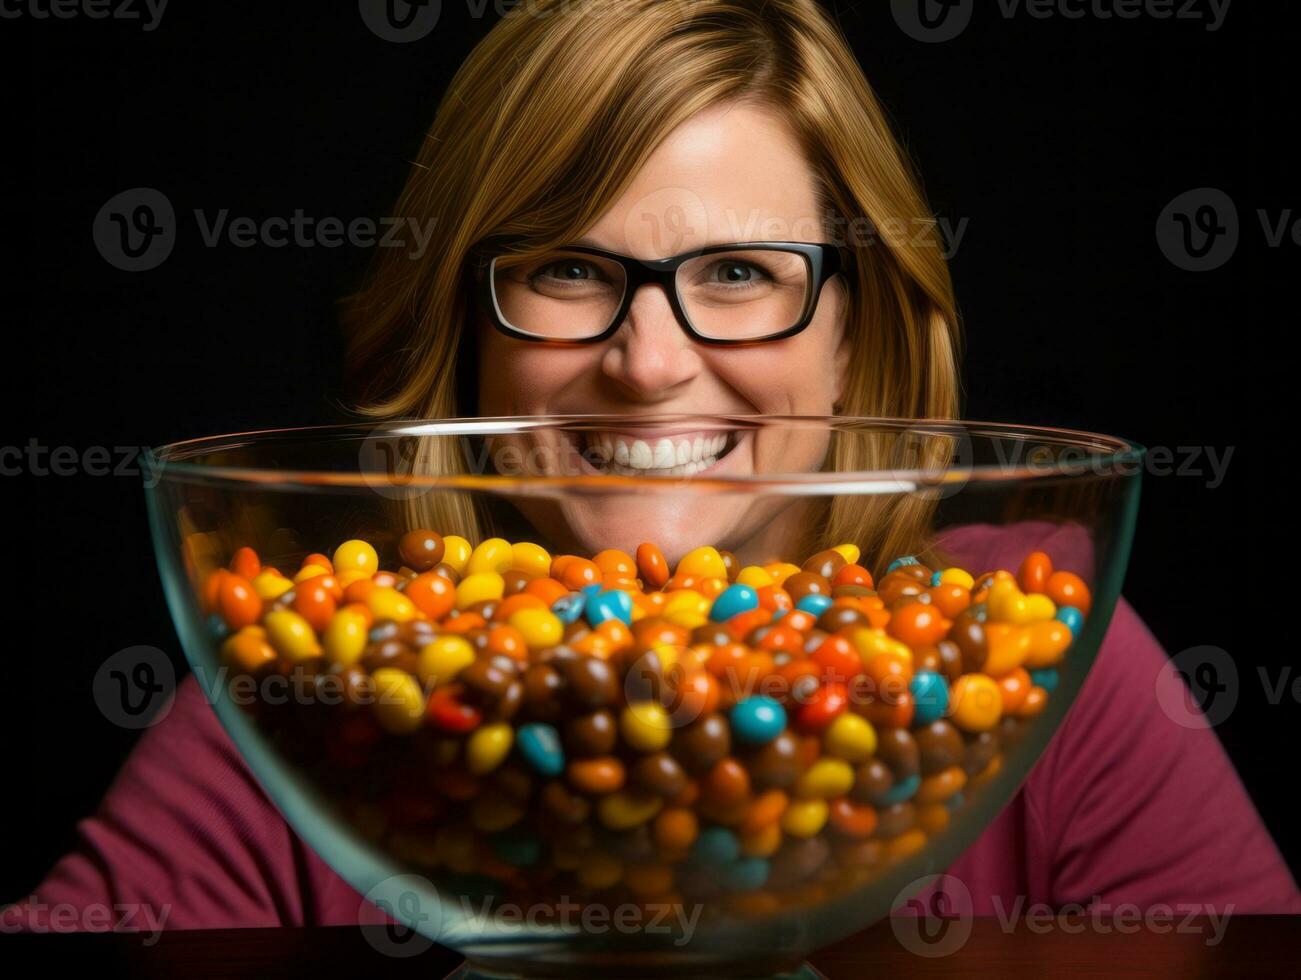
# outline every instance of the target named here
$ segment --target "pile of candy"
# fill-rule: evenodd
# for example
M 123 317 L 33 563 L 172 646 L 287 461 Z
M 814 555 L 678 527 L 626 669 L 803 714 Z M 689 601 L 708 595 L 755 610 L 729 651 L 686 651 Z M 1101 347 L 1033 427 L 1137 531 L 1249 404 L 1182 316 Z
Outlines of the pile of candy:
M 536 544 L 466 540 L 417 529 L 401 537 L 391 572 L 365 540 L 346 540 L 331 556 L 309 554 L 290 578 L 244 547 L 204 582 L 201 599 L 221 642 L 222 663 L 238 678 L 304 678 L 296 697 L 255 697 L 249 705 L 283 752 L 310 771 L 359 831 L 448 890 L 540 900 L 563 895 L 594 901 L 717 900 L 727 911 L 765 915 L 797 902 L 814 903 L 863 883 L 944 830 L 971 791 L 998 772 L 1005 751 L 1055 688 L 1060 662 L 1090 607 L 1086 583 L 1036 551 L 1018 569 L 980 575 L 899 558 L 874 582 L 852 543 L 825 550 L 802 563 L 741 567 L 731 554 L 703 546 L 670 569 L 658 547 L 554 557 Z

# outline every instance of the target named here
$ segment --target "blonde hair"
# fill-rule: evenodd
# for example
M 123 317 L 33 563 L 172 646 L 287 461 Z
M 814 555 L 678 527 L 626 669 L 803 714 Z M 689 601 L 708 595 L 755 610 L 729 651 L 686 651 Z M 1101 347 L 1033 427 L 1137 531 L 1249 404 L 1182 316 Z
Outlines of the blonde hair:
M 958 322 L 943 246 L 918 184 L 882 109 L 840 31 L 815 0 L 531 0 L 504 17 L 476 47 L 453 77 L 393 213 L 435 223 L 434 243 L 418 259 L 379 249 L 363 288 L 344 302 L 349 336 L 348 376 L 358 392 L 360 412 L 373 417 L 447 418 L 474 415 L 474 293 L 466 256 L 477 240 L 495 234 L 521 235 L 540 249 L 579 238 L 613 204 L 667 133 L 704 108 L 739 99 L 764 104 L 782 115 L 802 145 L 825 205 L 853 228 L 865 224 L 875 232 L 868 240 L 845 240 L 856 258 L 847 277 L 845 326 L 851 347 L 845 387 L 836 411 L 841 415 L 955 418 L 958 410 Z M 920 498 L 862 499 L 844 497 L 829 503 L 822 540 L 859 542 L 869 566 L 924 549 L 932 505 Z M 833 441 L 829 470 L 859 470 L 897 464 L 898 447 L 847 437 Z M 471 539 L 483 520 L 468 499 L 442 499 L 442 526 L 464 528 Z M 930 442 L 921 455 L 942 463 L 943 446 Z

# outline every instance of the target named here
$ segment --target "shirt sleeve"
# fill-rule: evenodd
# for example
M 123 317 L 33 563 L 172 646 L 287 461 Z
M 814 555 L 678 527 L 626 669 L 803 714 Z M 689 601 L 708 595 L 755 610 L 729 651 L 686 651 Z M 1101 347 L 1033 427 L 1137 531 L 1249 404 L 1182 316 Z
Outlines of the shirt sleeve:
M 77 847 L 59 861 L 31 895 L 4 909 L 0 917 L 6 930 L 59 928 L 58 915 L 71 929 L 113 928 L 130 917 L 133 928 L 217 928 L 316 924 L 312 895 L 324 866 L 292 832 L 244 764 L 207 703 L 195 678 L 189 675 L 180 685 L 169 715 L 144 734 L 121 769 L 95 815 L 79 822 Z
M 1301 894 L 1213 729 L 1190 701 L 1184 680 L 1172 669 L 1165 652 L 1130 606 L 1121 599 L 1085 685 L 1025 789 L 1031 824 L 1050 860 L 1049 889 L 1054 905 L 1134 903 L 1139 906 L 1201 904 L 1217 914 L 1301 912 Z

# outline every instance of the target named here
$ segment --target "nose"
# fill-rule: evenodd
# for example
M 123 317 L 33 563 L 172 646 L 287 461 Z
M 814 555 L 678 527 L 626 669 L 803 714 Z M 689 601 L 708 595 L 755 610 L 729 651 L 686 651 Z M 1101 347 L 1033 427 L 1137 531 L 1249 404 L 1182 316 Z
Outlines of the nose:
M 697 376 L 703 368 L 703 361 L 693 342 L 677 321 L 664 288 L 656 284 L 646 284 L 637 289 L 624 322 L 611 340 L 601 362 L 603 372 L 622 387 L 629 396 L 638 401 L 653 402 L 664 400 Z

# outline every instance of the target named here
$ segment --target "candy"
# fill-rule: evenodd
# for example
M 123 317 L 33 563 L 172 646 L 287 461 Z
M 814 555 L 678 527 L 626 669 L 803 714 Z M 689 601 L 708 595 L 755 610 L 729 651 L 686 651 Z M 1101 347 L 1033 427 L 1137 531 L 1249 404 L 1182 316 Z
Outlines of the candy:
M 302 673 L 320 699 L 268 711 L 286 745 L 320 761 L 327 785 L 365 793 L 347 803 L 369 840 L 382 842 L 393 858 L 461 877 L 437 882 L 456 890 L 469 880 L 545 897 L 575 887 L 593 899 L 610 889 L 639 901 L 727 899 L 732 914 L 763 915 L 856 889 L 941 834 L 1002 767 L 1003 755 L 1052 696 L 1092 600 L 1084 580 L 1035 552 L 1012 573 L 926 567 L 916 557 L 892 561 L 877 584 L 852 543 L 826 548 L 802 561 L 744 564 L 728 551 L 706 546 L 686 552 L 674 571 L 655 545 L 554 557 L 541 545 L 492 537 L 480 542 L 418 528 L 396 540 L 397 568 L 382 568 L 377 549 L 358 538 L 279 570 L 245 547 L 201 583 L 201 602 L 224 664 L 237 674 Z
M 730 720 L 733 734 L 738 742 L 754 745 L 763 745 L 773 740 L 785 729 L 787 721 L 785 710 L 779 702 L 770 697 L 760 695 L 738 701 L 731 709 Z

